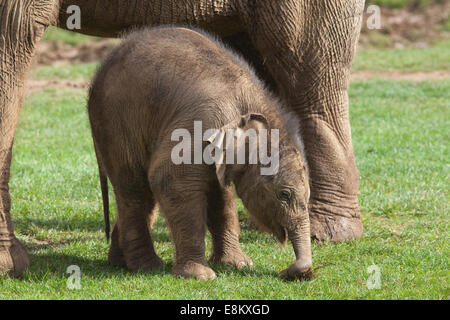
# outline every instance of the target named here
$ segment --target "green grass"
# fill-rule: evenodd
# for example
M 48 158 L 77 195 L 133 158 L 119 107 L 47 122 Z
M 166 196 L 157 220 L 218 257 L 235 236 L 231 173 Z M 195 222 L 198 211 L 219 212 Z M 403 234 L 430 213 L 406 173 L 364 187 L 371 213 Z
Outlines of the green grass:
M 436 26 L 437 29 L 443 31 L 450 32 L 450 16 L 448 16 L 445 20 L 444 18 L 443 24 L 442 22 L 441 26 Z
M 159 217 L 154 232 L 156 250 L 168 265 L 166 271 L 148 274 L 134 273 L 108 265 L 106 261 L 108 245 L 104 239 L 100 194 L 96 165 L 85 108 L 86 91 L 48 89 L 33 94 L 26 99 L 15 142 L 11 181 L 12 211 L 17 234 L 31 252 L 31 268 L 22 279 L 0 278 L 0 299 L 93 299 L 97 298 L 116 299 L 365 299 L 449 299 L 449 161 L 449 133 L 450 81 L 412 83 L 376 80 L 352 84 L 350 90 L 352 133 L 361 179 L 360 200 L 364 229 L 363 238 L 357 241 L 313 246 L 313 262 L 318 271 L 317 278 L 308 282 L 284 282 L 276 274 L 295 260 L 291 247 L 283 249 L 268 235 L 246 229 L 242 230 L 241 243 L 244 251 L 252 258 L 255 265 L 251 269 L 239 271 L 213 266 L 219 278 L 211 283 L 174 278 L 170 273 L 173 259 L 173 247 L 163 220 Z M 68 290 L 66 284 L 68 277 L 66 270 L 69 265 L 77 265 L 82 269 L 81 290 Z M 375 263 L 381 270 L 381 289 L 368 289 L 366 285 L 368 277 L 367 268 Z M 207 251 L 209 255 L 211 240 L 207 238 Z
M 380 71 L 391 71 L 412 72 L 421 71 L 450 70 L 450 40 L 445 40 L 436 43 L 428 48 L 419 49 L 415 48 L 387 49 L 362 49 L 358 51 L 353 63 L 353 71 L 371 70 Z
M 76 45 L 86 41 L 99 39 L 98 37 L 94 37 L 61 29 L 51 26 L 46 29 L 42 39 L 44 41 L 55 41 L 60 42 L 71 45 Z
M 250 269 L 239 271 L 213 266 L 218 276 L 212 283 L 174 278 L 170 273 L 173 259 L 173 247 L 163 219 L 159 217 L 154 232 L 156 250 L 167 264 L 167 271 L 148 274 L 134 273 L 108 265 L 106 261 L 108 245 L 104 239 L 101 200 L 96 165 L 85 108 L 87 90 L 61 90 L 50 88 L 34 93 L 25 99 L 23 110 L 15 141 L 11 180 L 12 212 L 17 234 L 30 252 L 31 267 L 21 280 L 0 277 L 0 299 L 291 299 L 449 299 L 449 235 L 449 139 L 450 80 L 407 83 L 400 81 L 373 80 L 350 84 L 352 135 L 361 181 L 359 198 L 364 226 L 363 239 L 339 244 L 313 245 L 313 263 L 319 273 L 314 280 L 307 282 L 284 282 L 276 275 L 295 260 L 291 248 L 281 248 L 269 235 L 246 229 L 242 230 L 241 244 L 243 249 L 252 259 L 255 265 Z M 411 72 L 417 71 L 450 70 L 450 42 L 442 41 L 427 49 L 359 50 L 354 65 L 354 71 L 369 70 Z M 53 67 L 49 66 L 33 70 L 31 77 L 41 79 L 89 80 L 97 68 L 97 63 Z M 66 284 L 68 277 L 66 270 L 71 264 L 81 267 L 81 290 L 69 290 Z M 54 29 L 45 37 L 71 44 L 89 39 Z M 375 264 L 381 269 L 381 289 L 367 289 L 368 267 Z M 206 249 L 209 256 L 211 243 L 208 236 Z M 246 215 L 239 203 L 240 218 Z
M 50 65 L 37 68 L 38 69 L 31 70 L 30 74 L 32 78 L 36 79 L 47 80 L 51 79 L 58 80 L 82 80 L 86 81 L 92 78 L 97 69 L 99 64 L 94 62 L 92 63 L 76 64 L 72 64 L 61 66 L 54 66 Z

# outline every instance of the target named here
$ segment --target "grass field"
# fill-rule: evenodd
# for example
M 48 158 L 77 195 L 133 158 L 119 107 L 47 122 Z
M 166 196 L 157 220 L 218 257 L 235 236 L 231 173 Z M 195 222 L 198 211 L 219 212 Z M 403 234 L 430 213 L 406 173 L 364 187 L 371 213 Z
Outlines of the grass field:
M 366 0 L 366 4 L 369 5 L 373 4 L 378 5 L 389 8 L 402 8 L 414 6 L 420 8 L 418 9 L 424 8 L 431 5 L 435 3 L 442 3 L 448 0 Z
M 362 71 L 405 72 L 411 72 L 450 71 L 450 40 L 446 40 L 437 43 L 432 47 L 425 49 L 406 48 L 385 50 L 379 49 L 372 49 L 360 50 L 353 63 L 353 71 L 358 72 Z M 98 66 L 98 63 L 87 63 L 83 64 L 72 64 L 61 66 L 44 66 L 30 72 L 34 79 L 52 80 L 50 79 L 71 80 L 89 80 L 92 75 Z
M 156 250 L 167 264 L 166 271 L 147 274 L 130 272 L 108 265 L 106 260 L 108 245 L 104 239 L 101 203 L 96 164 L 86 113 L 86 89 L 67 90 L 48 88 L 33 93 L 25 99 L 22 114 L 15 141 L 11 180 L 12 210 L 17 235 L 30 251 L 31 267 L 21 280 L 0 277 L 0 299 L 275 299 L 449 299 L 449 256 L 449 200 L 450 80 L 434 80 L 411 82 L 381 79 L 352 83 L 349 90 L 353 141 L 361 179 L 359 198 L 364 226 L 364 234 L 360 240 L 337 244 L 313 244 L 313 261 L 318 276 L 310 282 L 284 282 L 276 274 L 295 260 L 291 247 L 282 248 L 268 235 L 243 228 L 241 240 L 243 250 L 253 259 L 254 267 L 240 271 L 213 266 L 219 277 L 213 283 L 174 278 L 170 272 L 173 259 L 173 248 L 163 218 L 158 219 L 154 232 Z M 412 49 L 360 52 L 355 62 L 355 70 L 379 70 L 414 71 L 449 70 L 449 45 L 444 41 L 432 48 L 435 53 L 429 63 L 423 62 L 426 53 Z M 60 67 L 43 67 L 32 72 L 32 77 L 43 79 L 88 79 L 95 70 L 96 64 Z M 68 290 L 66 268 L 75 264 L 81 268 L 81 290 Z M 380 270 L 381 289 L 368 289 L 369 274 L 368 268 L 375 264 Z M 211 241 L 207 239 L 207 251 L 209 256 Z M 245 215 L 240 205 L 240 217 Z

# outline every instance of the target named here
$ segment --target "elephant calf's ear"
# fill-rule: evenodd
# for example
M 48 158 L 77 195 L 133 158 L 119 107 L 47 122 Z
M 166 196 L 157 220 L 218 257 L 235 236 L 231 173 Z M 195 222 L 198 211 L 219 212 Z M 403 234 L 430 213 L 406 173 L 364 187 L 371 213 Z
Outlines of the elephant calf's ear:
M 226 185 L 227 184 L 226 179 L 226 164 L 224 163 L 220 163 L 222 164 L 216 164 L 216 175 L 219 183 L 222 188 L 224 188 Z
M 264 129 L 262 128 L 268 129 L 269 127 L 268 121 L 264 115 L 259 113 L 248 113 L 250 114 L 243 115 L 239 124 L 239 128 L 240 128 L 244 129 L 248 127 L 252 127 L 256 129 Z
M 224 158 L 224 153 L 225 151 L 223 146 L 225 134 L 225 129 L 223 128 L 219 130 L 215 130 L 206 140 L 210 145 L 214 145 L 215 150 L 221 150 L 222 152 L 218 158 L 216 155 L 214 163 L 216 170 L 216 174 L 218 181 L 222 188 L 226 186 L 226 180 L 225 182 L 226 172 L 226 166 Z
M 235 134 L 235 139 L 239 137 L 246 129 L 268 129 L 268 122 L 264 115 L 257 113 L 250 113 L 242 116 L 238 121 L 234 121 L 224 126 L 218 130 L 212 130 L 211 134 L 209 133 L 206 135 L 208 136 L 206 140 L 209 144 L 213 145 L 216 150 L 220 149 L 222 152 L 219 157 L 215 157 L 216 174 L 218 181 L 222 187 L 225 187 L 228 182 L 226 179 L 226 165 L 224 155 L 227 151 L 226 149 L 230 147 L 229 145 L 224 146 L 225 134 L 228 129 L 238 129 L 237 137 Z M 235 155 L 239 147 L 234 139 L 232 144 Z

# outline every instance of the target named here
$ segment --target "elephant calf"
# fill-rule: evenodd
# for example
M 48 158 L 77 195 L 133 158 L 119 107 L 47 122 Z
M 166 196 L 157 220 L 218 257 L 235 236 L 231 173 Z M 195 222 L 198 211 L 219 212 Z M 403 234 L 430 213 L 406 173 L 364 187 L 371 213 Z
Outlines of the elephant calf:
M 88 105 L 88 111 L 101 178 L 103 198 L 107 202 L 106 176 L 110 179 L 116 198 L 118 214 L 113 230 L 108 259 L 111 263 L 133 270 L 153 270 L 165 266 L 153 248 L 151 229 L 157 202 L 170 228 L 176 252 L 173 274 L 200 279 L 215 279 L 215 274 L 205 261 L 205 235 L 207 227 L 212 236 L 212 262 L 226 264 L 240 268 L 253 264 L 239 247 L 239 227 L 232 185 L 255 221 L 265 230 L 269 231 L 281 242 L 292 241 L 297 261 L 281 273 L 283 277 L 292 279 L 310 276 L 312 266 L 308 209 L 309 185 L 301 154 L 297 120 L 282 109 L 277 101 L 266 90 L 246 63 L 208 35 L 184 28 L 163 27 L 138 31 L 130 34 L 113 52 L 101 67 L 92 84 Z M 262 150 L 270 144 L 270 164 Z

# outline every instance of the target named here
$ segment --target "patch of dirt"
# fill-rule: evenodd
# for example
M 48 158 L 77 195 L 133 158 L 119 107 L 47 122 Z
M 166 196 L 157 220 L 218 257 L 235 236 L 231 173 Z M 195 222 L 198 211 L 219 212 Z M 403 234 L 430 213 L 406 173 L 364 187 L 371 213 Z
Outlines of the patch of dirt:
M 120 41 L 117 39 L 99 39 L 97 40 L 90 40 L 82 42 L 75 46 L 56 41 L 43 41 L 39 42 L 32 63 L 32 68 L 36 68 L 45 65 L 50 65 L 57 66 L 71 64 L 75 64 L 95 62 L 101 61 L 107 57 L 107 56 Z
M 359 71 L 351 74 L 350 81 L 363 81 L 373 79 L 380 79 L 401 80 L 416 81 L 433 80 L 437 80 L 450 79 L 450 71 L 442 71 L 444 70 L 425 72 L 387 72 L 373 71 L 367 70 L 369 71 Z
M 71 242 L 73 242 L 73 240 L 65 240 L 57 242 L 52 241 L 48 240 L 40 240 L 32 238 L 30 239 L 24 240 L 24 244 L 27 249 L 31 252 L 36 252 L 42 250 L 51 248 L 55 248 L 59 249 L 63 247 Z
M 28 79 L 25 83 L 24 95 L 28 95 L 34 92 L 39 91 L 45 88 L 52 87 L 63 89 L 85 89 L 89 87 L 89 82 L 83 81 L 59 80 L 44 80 Z
M 437 3 L 424 9 L 409 8 L 393 9 L 381 8 L 381 30 L 370 30 L 367 26 L 367 21 L 371 15 L 366 13 L 364 15 L 360 39 L 360 45 L 363 47 L 368 46 L 397 47 L 411 46 L 421 48 L 426 48 L 434 39 L 450 38 L 450 32 L 443 30 L 441 26 L 449 19 L 450 13 L 450 1 L 443 3 Z

